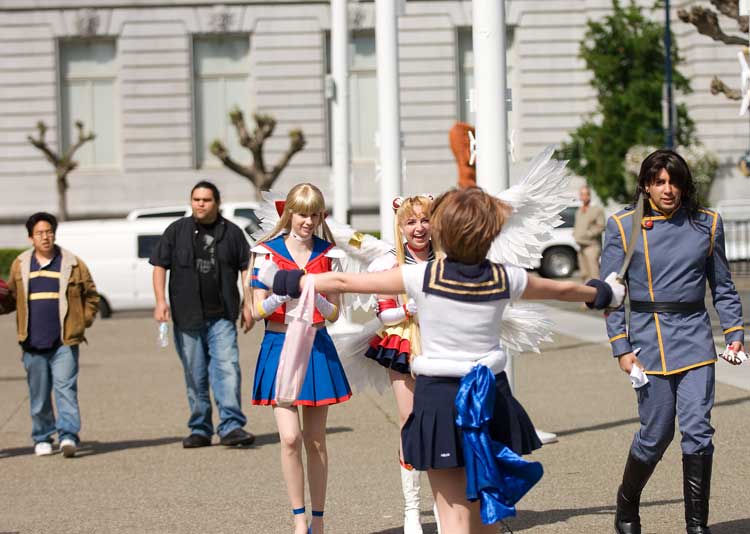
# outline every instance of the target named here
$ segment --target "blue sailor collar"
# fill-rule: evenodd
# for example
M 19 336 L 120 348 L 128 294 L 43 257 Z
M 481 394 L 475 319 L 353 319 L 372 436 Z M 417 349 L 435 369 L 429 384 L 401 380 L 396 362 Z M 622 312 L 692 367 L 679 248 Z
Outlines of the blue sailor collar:
M 284 237 L 288 234 L 282 234 L 261 244 L 273 253 L 283 257 L 294 263 L 294 260 L 285 243 Z M 313 236 L 313 248 L 307 263 L 311 262 L 321 255 L 327 252 L 332 246 L 329 242 L 316 236 Z
M 491 263 L 488 259 L 478 264 L 470 265 L 444 259 L 440 259 L 428 263 L 424 276 L 423 289 L 425 293 L 444 297 L 453 300 L 468 302 L 484 302 L 510 298 L 510 294 L 505 271 L 502 265 Z

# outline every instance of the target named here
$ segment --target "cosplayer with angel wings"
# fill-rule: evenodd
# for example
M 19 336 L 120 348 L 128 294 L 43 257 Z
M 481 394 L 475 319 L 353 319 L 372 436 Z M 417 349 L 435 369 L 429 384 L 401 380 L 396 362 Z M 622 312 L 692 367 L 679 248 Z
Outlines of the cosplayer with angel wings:
M 531 277 L 519 266 L 538 253 L 538 245 L 557 220 L 566 186 L 564 164 L 553 161 L 549 150 L 533 162 L 531 171 L 521 183 L 503 194 L 505 201 L 474 188 L 448 192 L 434 202 L 430 217 L 432 238 L 441 254 L 439 259 L 374 273 L 347 273 L 331 272 L 314 276 L 315 288 L 325 293 L 348 293 L 405 294 L 417 304 L 421 337 L 421 354 L 412 356 L 411 369 L 416 376 L 413 410 L 402 430 L 404 460 L 419 470 L 427 470 L 439 513 L 442 530 L 449 533 L 493 532 L 491 525 L 515 512 L 514 504 L 542 477 L 541 465 L 519 457 L 541 446 L 527 413 L 513 396 L 504 371 L 508 350 L 534 348 L 547 333 L 535 323 L 532 329 L 519 329 L 514 339 L 505 341 L 512 322 L 504 316 L 511 303 L 520 299 L 553 299 L 585 302 L 598 309 L 620 305 L 626 292 L 613 273 L 605 281 L 591 280 L 586 285 Z M 298 295 L 310 278 L 301 271 L 281 271 L 269 263 L 258 271 L 258 278 L 282 293 Z

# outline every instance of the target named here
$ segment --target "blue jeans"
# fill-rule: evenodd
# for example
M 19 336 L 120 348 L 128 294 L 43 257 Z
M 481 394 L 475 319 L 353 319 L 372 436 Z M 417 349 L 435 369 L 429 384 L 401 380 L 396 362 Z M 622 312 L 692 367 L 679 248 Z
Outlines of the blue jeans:
M 35 443 L 46 441 L 52 442 L 52 435 L 56 432 L 60 441 L 69 437 L 78 443 L 81 424 L 77 394 L 78 362 L 79 346 L 63 346 L 57 349 L 44 352 L 23 352 L 22 360 L 26 371 L 29 390 L 32 425 L 32 438 Z M 53 410 L 51 394 L 54 389 L 57 412 L 57 419 Z
M 175 326 L 174 330 L 175 346 L 183 366 L 191 415 L 188 423 L 191 433 L 210 437 L 214 434 L 209 384 L 218 408 L 220 421 L 216 430 L 221 438 L 237 428 L 244 426 L 247 421 L 241 410 L 241 379 L 237 338 L 237 330 L 234 322 L 224 319 L 213 319 L 205 322 L 199 330 L 182 330 Z

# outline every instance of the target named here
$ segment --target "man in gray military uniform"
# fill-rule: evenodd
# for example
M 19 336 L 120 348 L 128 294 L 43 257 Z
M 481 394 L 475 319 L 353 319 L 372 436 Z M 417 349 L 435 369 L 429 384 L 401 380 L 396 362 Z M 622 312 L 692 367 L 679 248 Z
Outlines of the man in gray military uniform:
M 639 176 L 637 202 L 644 202 L 644 217 L 634 222 L 636 209 L 630 207 L 610 217 L 607 223 L 601 269 L 605 273 L 619 271 L 630 246 L 634 252 L 626 277 L 629 286 L 630 318 L 627 330 L 624 306 L 610 312 L 606 321 L 613 352 L 622 370 L 629 374 L 635 365 L 645 372 L 649 382 L 636 390 L 641 425 L 632 442 L 621 485 L 618 490 L 615 529 L 619 534 L 641 534 L 639 506 L 641 492 L 673 437 L 677 416 L 682 437 L 685 520 L 688 534 L 710 534 L 708 518 L 714 430 L 710 423 L 710 413 L 713 406 L 716 353 L 709 316 L 704 303 L 707 282 L 720 320 L 726 343 L 735 351 L 745 350 L 741 302 L 732 280 L 725 255 L 723 223 L 717 213 L 699 207 L 694 183 L 686 162 L 673 151 L 659 150 L 644 159 Z

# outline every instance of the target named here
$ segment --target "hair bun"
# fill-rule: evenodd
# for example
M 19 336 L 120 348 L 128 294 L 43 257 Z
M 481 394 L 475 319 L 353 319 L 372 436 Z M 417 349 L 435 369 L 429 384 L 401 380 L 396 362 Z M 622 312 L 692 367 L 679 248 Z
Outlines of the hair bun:
M 392 204 L 394 211 L 398 210 L 401 206 L 405 199 L 401 196 L 398 196 L 393 199 Z

